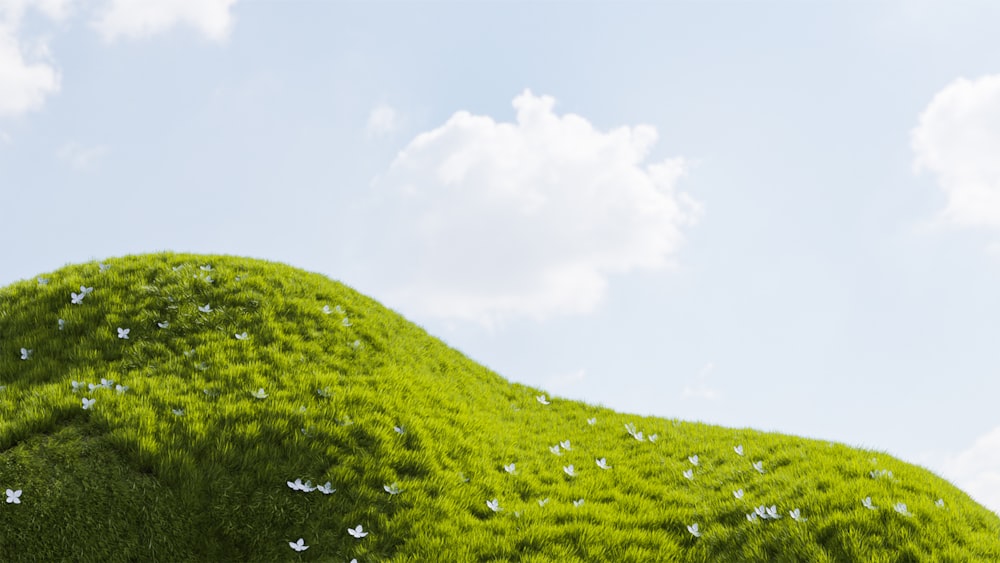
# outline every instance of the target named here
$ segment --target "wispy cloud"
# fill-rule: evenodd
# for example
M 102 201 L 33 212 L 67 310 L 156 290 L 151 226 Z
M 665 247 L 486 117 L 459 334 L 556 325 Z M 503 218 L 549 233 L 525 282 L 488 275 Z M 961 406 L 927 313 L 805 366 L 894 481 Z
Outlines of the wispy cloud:
M 935 175 L 939 186 L 947 195 L 948 201 L 942 215 L 944 220 L 959 226 L 972 227 L 1000 228 L 1000 161 L 996 155 L 1000 154 L 1000 73 L 971 80 L 959 78 L 937 93 L 919 117 L 919 123 L 912 133 L 912 147 L 915 154 L 914 166 L 916 171 L 927 171 Z
M 233 26 L 233 18 L 231 10 L 238 0 L 109 0 L 100 15 L 93 23 L 94 28 L 108 41 L 113 41 L 119 38 L 141 38 L 163 32 L 175 26 L 186 25 L 193 27 L 210 39 L 216 41 L 223 41 L 227 39 Z
M 941 466 L 943 475 L 965 491 L 976 500 L 994 512 L 1000 515 L 1000 427 L 997 427 L 976 440 L 969 448 L 947 459 Z
M 58 150 L 57 155 L 59 158 L 77 170 L 84 170 L 92 168 L 95 164 L 109 152 L 106 146 L 85 146 L 72 142 L 65 145 Z
M 390 106 L 383 103 L 375 107 L 370 113 L 366 128 L 366 134 L 370 137 L 382 136 L 393 132 L 397 126 L 397 118 L 396 111 Z
M 683 398 L 698 398 L 708 400 L 714 400 L 719 398 L 719 392 L 713 387 L 709 386 L 707 380 L 715 368 L 714 362 L 708 362 L 701 370 L 691 383 L 684 386 L 681 394 Z
M 440 127 L 416 136 L 397 156 L 387 173 L 373 182 L 377 201 L 366 240 L 374 241 L 383 271 L 372 276 L 373 287 L 381 280 L 398 281 L 384 290 L 382 298 L 420 315 L 469 320 L 487 325 L 511 317 L 545 318 L 553 315 L 590 313 L 603 299 L 610 275 L 668 267 L 683 238 L 681 229 L 696 222 L 701 206 L 675 187 L 687 167 L 680 157 L 643 165 L 658 136 L 652 125 L 624 126 L 603 133 L 578 114 L 556 115 L 552 96 L 535 96 L 527 89 L 513 100 L 516 123 L 498 123 L 490 117 L 458 111 Z
M 46 98 L 59 91 L 61 79 L 49 53 L 48 42 L 43 38 L 28 40 L 21 37 L 21 21 L 27 8 L 30 4 L 26 2 L 0 2 L 0 118 L 17 116 L 41 108 Z M 52 18 L 61 17 L 56 7 L 40 7 L 43 14 Z

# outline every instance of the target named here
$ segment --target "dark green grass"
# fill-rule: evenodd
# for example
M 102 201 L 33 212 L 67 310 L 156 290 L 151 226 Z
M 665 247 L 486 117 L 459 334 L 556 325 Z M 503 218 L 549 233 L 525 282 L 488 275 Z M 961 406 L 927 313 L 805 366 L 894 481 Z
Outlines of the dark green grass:
M 539 390 L 509 383 L 372 300 L 330 279 L 278 264 L 241 258 L 164 253 L 129 257 L 69 267 L 0 290 L 0 489 L 22 489 L 21 504 L 0 503 L 0 561 L 507 561 L 782 561 L 821 562 L 1000 561 L 1000 518 L 936 475 L 878 452 L 778 434 L 627 415 L 574 401 L 537 402 Z M 333 494 L 292 491 L 285 482 L 299 478 L 337 488 Z M 760 505 L 777 506 L 781 520 L 749 522 L 745 516 Z M 626 423 L 659 439 L 638 441 L 625 430 Z M 70 301 L 81 285 L 95 288 L 79 305 Z M 302 537 L 310 549 L 295 553 L 287 543 Z M 567 439 L 572 449 L 555 456 L 549 448 Z M 357 540 L 346 531 L 360 524 L 370 534 Z M 86 389 L 103 378 L 115 381 L 109 388 Z M 788 514 L 796 507 L 807 521 L 797 523 Z M 402 492 L 391 496 L 383 487 L 395 483 Z M 486 504 L 495 497 L 502 510 L 494 513 Z M 118 339 L 117 328 L 129 328 L 129 339 Z M 97 401 L 88 411 L 81 408 L 84 397 Z M 611 469 L 598 468 L 595 459 L 605 457 Z M 33 350 L 28 360 L 21 360 L 21 348 Z M 861 505 L 870 496 L 877 511 Z M 909 516 L 893 509 L 905 502 Z M 697 522 L 701 538 L 687 531 Z M 750 464 L 762 460 L 764 474 Z M 576 477 L 563 472 L 572 463 Z

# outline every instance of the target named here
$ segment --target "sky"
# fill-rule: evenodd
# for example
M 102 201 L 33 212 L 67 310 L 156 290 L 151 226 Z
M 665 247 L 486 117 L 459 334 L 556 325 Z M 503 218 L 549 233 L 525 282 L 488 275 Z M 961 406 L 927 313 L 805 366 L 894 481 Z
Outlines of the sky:
M 1000 514 L 1000 58 L 1000 4 L 988 0 L 754 1 L 526 1 L 0 0 L 0 286 L 82 262 L 164 250 L 257 257 L 325 274 L 383 303 L 511 381 L 624 412 L 799 435 L 882 451 L 933 470 Z

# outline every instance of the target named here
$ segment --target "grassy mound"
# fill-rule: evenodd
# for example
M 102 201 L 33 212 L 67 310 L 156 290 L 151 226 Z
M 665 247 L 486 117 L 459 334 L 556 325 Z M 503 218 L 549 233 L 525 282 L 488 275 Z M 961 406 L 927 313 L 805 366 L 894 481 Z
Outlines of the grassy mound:
M 1000 518 L 930 472 L 880 453 L 790 436 L 621 414 L 604 408 L 544 397 L 537 389 L 509 383 L 376 302 L 328 278 L 273 263 L 239 258 L 164 253 L 72 266 L 0 289 L 0 489 L 12 489 L 0 506 L 0 560 L 7 561 L 522 561 L 867 561 L 1000 561 Z

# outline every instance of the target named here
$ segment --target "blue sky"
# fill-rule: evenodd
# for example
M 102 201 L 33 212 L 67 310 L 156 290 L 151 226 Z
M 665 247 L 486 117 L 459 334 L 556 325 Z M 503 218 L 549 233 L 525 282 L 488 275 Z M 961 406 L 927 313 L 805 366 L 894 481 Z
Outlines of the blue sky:
M 1000 512 L 1000 322 L 1000 37 L 994 32 L 1000 6 L 982 2 L 341 2 L 214 0 L 0 0 L 0 285 L 36 276 L 70 263 L 163 250 L 232 254 L 275 260 L 330 276 L 372 296 L 507 378 L 622 411 L 784 432 L 882 450 L 940 473 Z

